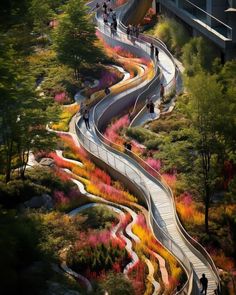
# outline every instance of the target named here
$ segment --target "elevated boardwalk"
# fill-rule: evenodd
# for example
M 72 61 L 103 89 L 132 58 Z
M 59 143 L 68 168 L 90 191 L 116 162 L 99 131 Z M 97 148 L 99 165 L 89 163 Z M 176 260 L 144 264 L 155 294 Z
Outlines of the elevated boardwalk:
M 115 150 L 103 143 L 101 134 L 96 126 L 97 120 L 95 117 L 99 115 L 99 119 L 103 121 L 103 115 L 105 110 L 112 107 L 117 102 L 125 99 L 132 94 L 133 88 L 115 95 L 111 95 L 103 100 L 96 106 L 91 109 L 90 113 L 93 114 L 90 121 L 92 126 L 91 130 L 87 130 L 81 117 L 76 123 L 75 119 L 71 122 L 71 126 L 76 124 L 76 131 L 81 145 L 90 153 L 101 160 L 108 165 L 129 179 L 144 192 L 147 197 L 147 202 L 149 206 L 150 220 L 157 238 L 168 249 L 181 261 L 188 275 L 193 271 L 193 286 L 189 286 L 187 291 L 185 290 L 178 294 L 199 294 L 198 280 L 204 272 L 208 280 L 208 287 L 207 294 L 212 295 L 216 293 L 213 291 L 217 289 L 218 278 L 206 257 L 190 244 L 190 243 L 184 236 L 176 220 L 175 211 L 173 204 L 173 200 L 171 195 L 162 183 L 149 174 L 132 158 L 125 154 Z M 163 71 L 164 79 L 168 80 L 175 75 L 173 71 L 175 71 L 175 65 L 172 60 L 165 51 L 159 48 L 161 53 L 160 57 L 160 67 L 164 67 L 165 71 Z M 127 43 L 131 49 L 130 41 L 122 35 L 122 38 L 119 38 L 119 32 L 113 42 L 123 42 L 125 48 Z M 147 48 L 149 48 L 149 44 L 143 45 L 143 41 L 139 44 L 137 41 L 135 45 L 140 50 L 144 49 L 147 54 Z M 142 83 L 135 87 L 135 91 L 144 87 L 146 83 Z M 107 122 L 107 117 L 104 116 L 104 121 Z M 101 31 L 104 26 L 99 25 Z

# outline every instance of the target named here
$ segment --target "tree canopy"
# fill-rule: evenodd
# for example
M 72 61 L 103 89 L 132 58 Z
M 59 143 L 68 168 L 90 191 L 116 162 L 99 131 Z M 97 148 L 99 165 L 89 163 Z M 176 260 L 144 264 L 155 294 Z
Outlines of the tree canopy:
M 84 63 L 94 63 L 98 60 L 101 55 L 101 51 L 95 44 L 96 38 L 94 25 L 92 23 L 87 9 L 84 4 L 84 0 L 70 0 L 66 6 L 65 10 L 65 14 L 61 17 L 60 22 L 58 28 L 56 32 L 56 49 L 58 56 L 59 60 L 70 67 L 74 70 L 75 77 L 78 78 L 80 66 Z

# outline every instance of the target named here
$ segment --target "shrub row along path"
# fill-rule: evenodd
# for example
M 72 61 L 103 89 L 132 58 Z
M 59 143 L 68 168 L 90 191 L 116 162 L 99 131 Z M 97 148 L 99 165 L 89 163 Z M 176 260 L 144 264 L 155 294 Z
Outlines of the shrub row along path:
M 133 251 L 133 247 L 132 240 L 136 243 L 141 243 L 140 239 L 132 232 L 132 227 L 136 222 L 137 218 L 137 214 L 132 210 L 130 208 L 123 205 L 119 205 L 87 192 L 84 186 L 80 181 L 76 180 L 73 176 L 75 177 L 71 171 L 67 169 L 63 169 L 67 174 L 71 175 L 71 179 L 78 187 L 81 193 L 85 195 L 94 201 L 98 201 L 104 203 L 102 204 L 91 203 L 82 206 L 71 211 L 68 215 L 72 217 L 86 209 L 96 206 L 105 206 L 119 214 L 120 219 L 118 224 L 111 230 L 111 236 L 118 239 L 117 232 L 119 231 L 120 236 L 126 244 L 125 248 L 129 254 L 132 260 L 123 270 L 124 274 L 127 275 L 129 271 L 139 260 L 137 254 Z M 65 254 L 69 248 L 65 248 L 61 253 L 62 262 L 61 267 L 64 271 L 80 280 L 86 287 L 88 292 L 92 291 L 92 287 L 88 279 L 69 268 L 66 263 L 66 258 Z M 147 264 L 149 272 L 147 279 L 153 284 L 154 290 L 153 294 L 158 294 L 160 289 L 160 285 L 154 278 L 154 268 L 151 262 L 148 258 L 145 258 L 145 263 Z M 153 251 L 149 250 L 157 259 L 159 263 L 162 268 L 162 280 L 164 277 L 164 282 L 168 285 L 168 274 L 162 257 Z M 132 221 L 125 227 L 126 237 L 121 226 L 124 219 L 125 215 L 123 211 L 125 211 L 131 215 Z M 62 159 L 80 166 L 80 167 L 84 165 L 82 163 L 74 160 L 68 159 L 62 156 L 62 150 L 57 150 L 56 152 L 58 156 L 62 158 Z
M 87 192 L 84 186 L 81 182 L 77 180 L 75 175 L 68 169 L 62 169 L 71 176 L 71 180 L 77 185 L 81 193 L 85 195 L 95 202 L 102 202 L 102 205 L 107 207 L 119 214 L 120 220 L 118 224 L 113 228 L 111 232 L 111 236 L 118 238 L 117 233 L 119 230 L 119 235 L 126 244 L 125 248 L 129 254 L 132 259 L 132 261 L 124 268 L 123 272 L 126 276 L 132 268 L 138 261 L 139 263 L 139 258 L 133 249 L 133 242 L 137 243 L 141 242 L 139 238 L 132 231 L 132 226 L 136 223 L 137 217 L 136 212 L 132 210 L 128 207 L 123 205 L 117 204 Z M 69 249 L 69 247 L 62 249 L 60 256 L 62 260 L 61 267 L 65 272 L 72 276 L 76 278 L 85 285 L 88 292 L 92 292 L 92 286 L 88 279 L 69 268 L 66 263 L 66 254 Z M 145 262 L 148 268 L 148 274 L 147 278 L 153 286 L 154 291 L 153 294 L 158 294 L 160 289 L 160 285 L 154 277 L 154 267 L 149 259 L 145 257 Z M 168 285 L 168 274 L 165 265 L 164 259 L 154 252 L 148 249 L 156 258 L 160 266 L 162 275 L 162 279 L 164 283 Z M 101 206 L 101 204 L 93 204 L 87 204 L 73 210 L 69 214 L 68 212 L 69 216 L 74 216 L 87 208 L 99 205 Z M 124 211 L 130 214 L 132 221 L 125 227 L 125 231 L 126 235 L 124 235 L 121 225 L 124 218 Z M 57 149 L 56 154 L 62 159 L 77 165 L 83 167 L 82 163 L 78 161 L 66 158 L 62 155 L 63 151 Z M 56 132 L 58 134 L 65 134 L 70 135 L 74 137 L 72 133 L 68 132 L 55 131 L 51 129 L 47 129 L 52 132 Z
M 100 158 L 106 163 L 127 177 L 139 186 L 143 188 L 143 184 L 140 182 L 140 178 L 145 184 L 145 189 L 148 190 L 155 205 L 155 208 L 152 213 L 157 223 L 167 235 L 170 239 L 170 245 L 172 240 L 177 244 L 184 254 L 183 260 L 189 260 L 192 264 L 193 269 L 196 275 L 195 277 L 195 283 L 198 282 L 196 276 L 200 278 L 202 273 L 205 273 L 209 283 L 208 286 L 208 294 L 214 294 L 214 291 L 217 287 L 217 279 L 214 272 L 208 263 L 204 258 L 183 236 L 176 222 L 173 201 L 170 196 L 159 182 L 154 180 L 141 170 L 138 172 L 137 165 L 134 160 L 119 153 L 114 153 L 108 150 L 99 139 L 93 127 L 88 131 L 85 126 L 84 122 L 80 119 L 76 123 L 80 133 L 79 140 L 86 150 Z M 160 61 L 159 66 L 164 70 L 163 75 L 167 81 L 176 67 L 173 63 L 170 65 L 171 60 L 164 51 L 160 48 Z M 104 110 L 110 103 L 122 98 L 122 92 L 117 95 L 110 95 L 99 104 L 99 108 Z M 129 40 L 124 38 L 122 34 L 122 41 L 124 45 L 132 43 Z M 135 46 L 143 48 L 144 47 L 143 42 L 135 42 Z M 99 30 L 104 31 L 104 25 L 99 25 Z M 94 120 L 91 116 L 91 125 L 93 126 Z M 172 253 L 178 256 L 178 250 Z M 115 38 L 120 38 L 120 31 Z M 72 124 L 75 124 L 75 120 L 72 120 Z M 70 131 L 74 132 L 74 126 Z M 144 84 L 141 82 L 140 87 Z M 98 21 L 102 23 L 102 19 Z M 130 173 L 126 173 L 128 169 Z

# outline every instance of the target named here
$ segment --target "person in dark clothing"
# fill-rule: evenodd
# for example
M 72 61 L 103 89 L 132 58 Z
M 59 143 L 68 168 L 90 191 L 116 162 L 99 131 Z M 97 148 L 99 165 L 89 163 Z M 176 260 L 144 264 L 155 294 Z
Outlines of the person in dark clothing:
M 163 85 L 161 82 L 160 89 L 160 96 L 162 101 L 164 102 L 164 94 L 165 90 Z
M 126 142 L 125 141 L 124 146 L 127 150 L 131 151 L 132 147 L 132 146 L 130 142 Z
M 150 100 L 149 105 L 149 109 L 150 115 L 153 119 L 155 115 L 155 106 L 152 100 Z
M 116 21 L 116 12 L 113 12 L 112 16 L 112 20 L 115 21 Z
M 203 273 L 201 278 L 200 279 L 200 283 L 202 287 L 201 293 L 206 295 L 207 294 L 208 280 L 206 277 L 204 273 Z
M 107 86 L 104 91 L 106 95 L 109 95 L 110 94 L 110 90 Z
M 83 118 L 87 129 L 90 129 L 89 118 L 89 110 L 85 109 L 83 114 Z
M 127 37 L 129 40 L 130 34 L 130 26 L 128 25 L 126 31 Z
M 106 13 L 104 13 L 103 18 L 104 24 L 107 25 L 108 23 L 108 17 Z
M 107 5 L 105 1 L 103 4 L 104 13 L 107 14 Z
M 113 26 L 116 33 L 117 31 L 117 23 L 116 19 L 113 23 Z
M 157 61 L 159 61 L 159 51 L 157 47 L 155 47 L 155 56 Z
M 154 113 L 154 104 L 151 100 L 149 104 L 149 109 L 150 113 Z
M 154 55 L 154 46 L 152 42 L 150 45 L 150 53 L 152 59 Z
M 147 102 L 146 106 L 149 111 L 151 118 L 154 118 L 155 114 L 155 106 L 152 100 L 147 100 Z
M 110 28 L 111 33 L 111 37 L 114 37 L 115 31 L 114 27 L 114 23 L 111 23 Z

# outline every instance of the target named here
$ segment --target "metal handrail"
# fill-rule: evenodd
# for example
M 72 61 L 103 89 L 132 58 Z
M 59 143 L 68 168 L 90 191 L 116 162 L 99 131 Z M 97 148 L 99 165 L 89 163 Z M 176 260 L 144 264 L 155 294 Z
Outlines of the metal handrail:
M 188 0 L 183 0 L 196 8 L 201 11 L 208 16 L 209 16 L 215 20 L 220 23 L 224 26 L 231 30 L 232 30 L 232 27 L 229 26 L 223 22 L 219 19 L 210 14 L 206 11 L 201 8 L 195 4 Z
M 192 276 L 193 269 L 191 263 L 182 250 L 162 229 L 157 223 L 153 214 L 152 204 L 152 200 L 149 192 L 147 196 L 148 201 L 148 205 L 151 210 L 150 218 L 152 218 L 152 224 L 158 232 L 158 238 L 161 234 L 161 238 L 163 243 L 167 243 L 166 247 L 171 248 L 174 255 L 176 254 L 173 249 L 174 246 L 179 250 L 182 255 L 182 259 L 178 258 L 185 269 L 187 266 L 188 272 L 187 271 L 188 279 L 186 284 L 182 290 L 185 293 L 184 289 L 191 289 L 190 279 Z M 93 149 L 97 150 L 96 151 L 98 156 L 102 156 L 102 153 L 105 153 L 106 159 L 107 164 L 110 165 L 109 160 L 109 156 L 114 160 L 114 164 L 118 172 L 119 170 L 116 161 L 116 157 L 105 149 L 93 142 L 82 133 L 76 124 L 76 130 L 79 134 L 79 140 L 81 140 L 88 149 L 89 147 L 89 152 L 93 154 Z M 148 191 L 145 183 L 142 179 L 141 175 L 129 165 L 128 167 L 126 163 L 120 159 L 118 159 L 120 165 L 122 163 L 124 168 L 125 176 L 129 177 L 130 170 L 138 177 L 138 183 L 136 180 L 136 184 L 141 185 L 143 192 Z M 168 190 L 165 186 L 165 180 L 161 185 L 168 191 Z M 97 125 L 95 123 L 95 128 L 99 133 L 101 132 L 97 129 Z M 159 174 L 161 180 L 158 180 L 162 183 L 163 179 Z M 151 166 L 144 162 L 148 166 L 153 169 Z M 169 187 L 170 192 L 172 192 Z M 172 204 L 174 207 L 173 201 Z M 139 79 L 135 79 L 136 81 Z M 93 114 L 95 115 L 95 111 Z M 177 214 L 176 212 L 175 210 L 175 214 Z M 137 85 L 136 88 L 137 90 Z M 172 197 L 173 199 L 173 194 Z
M 209 263 L 212 268 L 214 273 L 216 276 L 219 285 L 219 276 L 216 268 L 214 263 L 209 255 L 205 249 L 196 241 L 190 236 L 189 235 L 183 227 L 178 217 L 176 210 L 173 193 L 172 191 L 163 178 L 158 172 L 149 165 L 142 160 L 141 158 L 136 155 L 135 156 L 134 158 L 137 157 L 139 158 L 139 163 L 142 162 L 146 164 L 142 166 L 148 166 L 149 171 L 151 170 L 155 175 L 156 172 L 157 178 L 160 182 L 161 181 L 166 189 L 166 191 L 170 194 L 172 201 L 172 202 L 174 209 L 175 218 L 178 225 L 181 225 L 181 231 L 189 238 L 187 239 L 191 241 L 191 244 L 195 244 L 200 250 L 200 252 L 203 252 L 202 255 L 207 257 L 206 258 L 207 262 Z M 102 139 L 103 138 L 102 142 L 103 141 L 104 142 L 105 137 L 103 137 L 103 136 L 97 128 L 96 123 L 95 125 L 95 130 L 100 134 L 99 138 Z M 173 57 L 166 47 L 164 47 L 165 51 L 171 58 L 174 64 L 175 64 Z M 121 148 L 121 146 L 117 146 L 118 150 L 122 149 Z M 174 74 L 178 76 L 178 73 L 174 72 L 176 73 Z M 114 147 L 114 143 L 109 142 L 113 145 Z M 148 172 L 149 173 L 150 175 L 150 172 Z
M 183 290 L 188 286 L 191 285 L 189 279 L 191 276 L 192 278 L 192 273 L 193 269 L 190 262 L 182 250 L 160 227 L 157 223 L 153 215 L 152 208 L 151 208 L 151 212 L 150 219 L 152 216 L 152 223 L 153 227 L 155 224 L 156 231 L 158 228 L 158 235 L 157 235 L 160 240 L 160 234 L 162 237 L 162 243 L 166 243 L 166 247 L 176 256 L 180 263 L 184 268 L 184 269 L 188 270 L 187 273 L 188 278 L 186 283 L 182 291 L 186 294 Z M 124 162 L 119 159 L 119 163 L 123 162 L 124 168 L 125 168 L 126 176 L 129 176 L 129 172 L 128 174 L 126 170 L 127 168 L 130 172 L 130 169 L 137 175 L 139 180 L 138 185 L 144 186 L 143 192 L 148 191 L 146 185 L 142 180 L 142 176 L 141 178 L 139 173 L 131 167 L 128 168 Z M 86 139 L 89 144 L 90 145 L 96 146 L 98 156 L 99 154 L 100 156 L 99 149 L 100 147 L 95 144 L 90 140 L 83 135 L 80 131 L 77 125 L 76 126 L 76 131 L 80 133 L 79 139 L 83 137 L 83 143 L 85 144 Z M 178 259 L 179 254 L 177 257 L 176 251 L 173 250 L 173 246 L 176 249 L 174 250 L 179 249 L 179 251 L 182 255 Z M 107 161 L 109 166 L 109 159 L 107 150 L 103 149 L 101 149 L 105 152 Z M 149 207 L 152 207 L 151 205 L 151 201 L 150 192 L 148 196 L 149 202 L 148 201 Z M 115 156 L 109 153 L 109 155 L 113 158 L 115 164 Z M 89 148 L 89 149 L 91 153 L 92 148 L 90 146 Z M 147 45 L 146 47 L 146 52 L 147 50 Z M 95 112 L 92 113 L 95 114 Z M 117 167 L 116 168 L 118 171 Z
M 162 49 L 168 56 L 172 61 L 172 62 L 175 66 L 175 77 L 165 86 L 166 94 L 168 94 L 172 92 L 176 87 L 176 81 L 178 77 L 178 73 L 176 64 L 172 54 L 169 51 L 165 43 L 161 40 L 155 37 L 150 36 L 140 33 L 139 36 L 138 40 L 141 40 L 150 43 L 152 43 Z M 123 29 L 124 32 L 127 28 L 126 24 L 124 22 L 128 23 L 129 12 L 132 8 L 132 5 L 135 6 L 135 0 L 133 0 L 129 2 L 130 4 L 124 13 L 123 18 L 121 21 L 121 26 Z
M 172 191 L 163 178 L 158 172 L 149 165 L 148 164 L 144 162 L 148 167 L 150 169 L 155 173 L 156 171 L 159 180 L 163 183 L 171 197 L 174 208 L 174 211 L 177 223 L 180 225 L 181 225 L 182 230 L 188 238 L 192 243 L 193 244 L 197 245 L 200 250 L 200 251 L 204 253 L 203 256 L 206 256 L 207 260 L 207 261 L 211 266 L 215 274 L 219 284 L 220 279 L 215 265 L 209 254 L 207 252 L 202 246 L 189 235 L 183 227 L 178 217 L 176 208 L 174 200 L 173 192 Z M 173 64 L 175 64 L 174 58 L 173 57 L 166 47 L 163 47 L 163 50 L 169 55 L 172 60 Z M 178 76 L 178 72 L 176 67 L 175 76 L 176 79 Z M 121 147 L 119 145 L 118 149 L 119 151 Z M 152 40 L 153 42 L 153 38 L 149 38 Z M 96 123 L 95 125 L 95 130 L 96 128 Z M 139 160 L 141 159 L 143 161 L 140 157 Z
M 175 2 L 169 0 L 162 1 L 164 0 L 158 0 L 165 5 L 166 5 L 166 2 L 171 4 L 173 7 L 173 5 L 177 8 L 184 12 L 187 15 L 192 17 L 193 16 L 197 19 L 195 20 L 201 21 L 202 26 L 213 33 L 221 36 L 227 39 L 232 40 L 232 28 L 217 18 L 207 12 L 195 4 L 188 0 L 183 0 L 186 2 L 203 13 L 209 17 L 213 19 L 217 22 L 224 26 L 227 31 L 227 36 L 221 32 L 217 31 L 217 29 L 212 27 L 208 24 L 193 14 L 183 7 L 178 6 Z
M 100 157 L 106 163 L 110 166 L 111 165 L 120 173 L 129 178 L 132 183 L 139 186 L 143 193 L 146 197 L 146 201 L 151 213 L 151 225 L 155 224 L 155 229 L 158 231 L 158 235 L 155 231 L 156 236 L 158 236 L 158 241 L 175 256 L 184 269 L 187 270 L 187 274 L 188 278 L 191 276 L 192 268 L 191 262 L 189 261 L 187 257 L 182 250 L 168 235 L 158 224 L 153 216 L 153 212 L 150 193 L 145 183 L 142 178 L 141 174 L 134 169 L 121 159 L 116 157 L 106 149 L 102 147 L 95 143 L 84 135 L 81 131 L 78 125 L 80 125 L 81 117 L 76 125 L 76 130 L 79 140 L 87 151 L 92 154 L 96 157 Z M 135 175 L 134 180 L 129 177 L 132 172 Z M 180 252 L 178 253 L 176 252 L 176 248 Z M 186 284 L 189 284 L 189 280 L 187 280 Z M 124 169 L 120 168 L 122 164 Z

